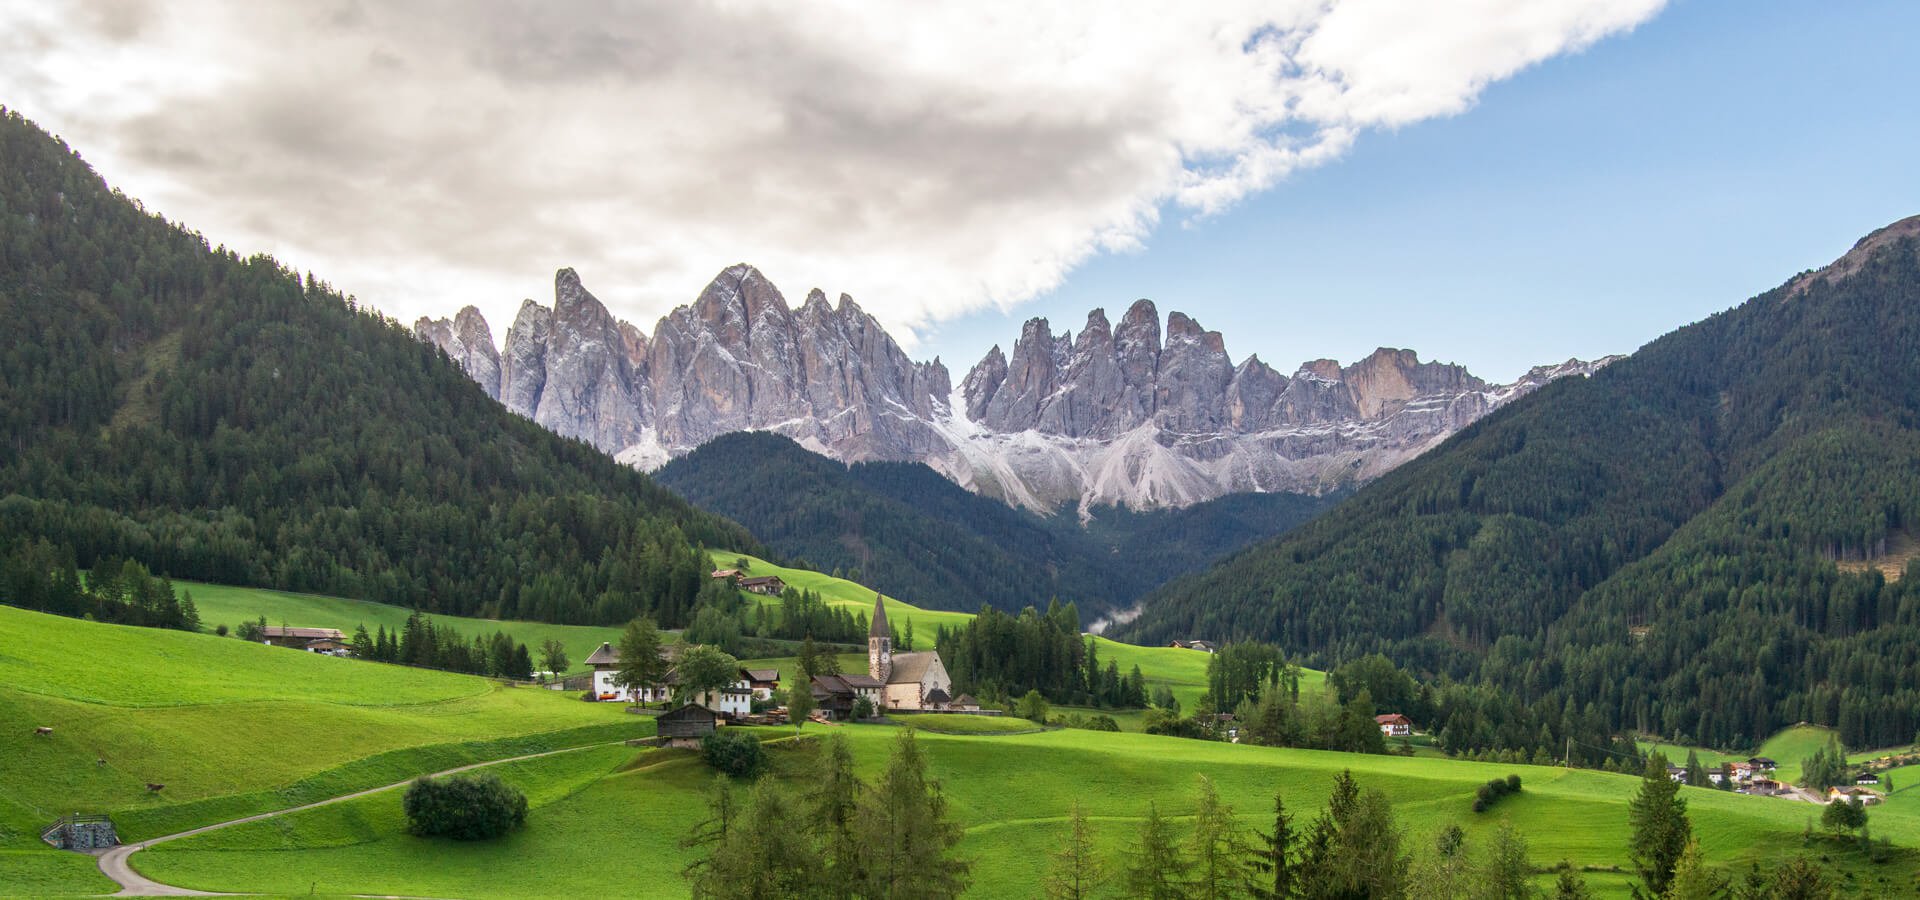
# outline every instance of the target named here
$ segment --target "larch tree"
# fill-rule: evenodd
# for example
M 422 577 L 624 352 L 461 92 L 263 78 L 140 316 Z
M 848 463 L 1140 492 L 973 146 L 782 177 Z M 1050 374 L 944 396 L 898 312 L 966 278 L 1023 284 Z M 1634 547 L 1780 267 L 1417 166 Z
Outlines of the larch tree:
M 868 860 L 865 896 L 873 898 L 947 898 L 960 896 L 969 883 L 970 864 L 949 856 L 965 832 L 947 817 L 946 801 L 937 782 L 928 776 L 926 761 L 911 730 L 902 730 L 888 765 L 859 806 L 857 834 Z
M 1052 856 L 1052 862 L 1043 886 L 1049 900 L 1083 900 L 1096 895 L 1105 881 L 1104 870 L 1096 854 L 1085 809 L 1076 801 L 1071 808 L 1067 840 Z
M 1138 900 L 1185 900 L 1190 862 L 1183 857 L 1173 836 L 1171 826 L 1158 814 L 1157 805 L 1150 801 L 1147 816 L 1142 824 L 1139 836 L 1123 866 L 1125 895 Z

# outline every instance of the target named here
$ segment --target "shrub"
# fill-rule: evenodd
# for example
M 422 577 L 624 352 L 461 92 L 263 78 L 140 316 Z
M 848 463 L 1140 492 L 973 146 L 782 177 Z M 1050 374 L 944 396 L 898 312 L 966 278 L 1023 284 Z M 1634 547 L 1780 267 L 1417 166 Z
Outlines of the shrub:
M 753 778 L 763 770 L 766 762 L 764 749 L 758 739 L 742 731 L 722 728 L 702 738 L 701 752 L 707 763 L 716 770 L 735 778 Z
M 1477 813 L 1485 812 L 1506 795 L 1519 792 L 1521 785 L 1521 778 L 1516 774 L 1503 778 L 1495 778 L 1478 788 L 1472 810 Z
M 850 711 L 850 718 L 857 720 L 873 718 L 876 713 L 873 703 L 866 696 L 859 696 L 854 702 Z
M 460 840 L 479 840 L 497 837 L 524 824 L 529 809 L 525 796 L 489 772 L 475 775 L 456 775 L 443 778 L 422 777 L 413 782 L 403 797 L 403 806 L 413 834 L 424 836 L 445 836 Z

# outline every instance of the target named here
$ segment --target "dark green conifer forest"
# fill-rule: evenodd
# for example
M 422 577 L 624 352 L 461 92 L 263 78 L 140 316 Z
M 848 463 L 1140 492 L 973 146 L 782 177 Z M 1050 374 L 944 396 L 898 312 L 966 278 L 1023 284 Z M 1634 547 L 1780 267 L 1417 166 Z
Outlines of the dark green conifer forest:
M 1920 222 L 1909 220 L 1872 235 L 1827 276 L 1802 278 L 1660 339 L 1588 379 L 1566 379 L 1489 416 L 1294 532 L 1244 550 L 1210 571 L 1174 581 L 1151 597 L 1127 638 L 1271 639 L 1309 665 L 1329 667 L 1374 651 L 1421 672 L 1504 687 L 1550 720 L 1580 718 L 1727 747 L 1751 746 L 1781 727 L 1802 721 L 1837 726 L 1849 747 L 1911 742 L 1920 714 L 1920 565 L 1896 566 L 1920 525 Z M 1893 566 L 1893 578 L 1860 563 Z
M 923 607 L 972 611 L 986 604 L 1011 613 L 1055 598 L 1093 612 L 1123 607 L 1175 575 L 1195 571 L 1249 542 L 1286 531 L 1325 509 L 1338 498 L 1286 494 L 1231 495 L 1183 509 L 1139 512 L 1102 506 L 1084 524 L 1073 508 L 1044 517 L 968 491 L 921 463 L 866 462 L 847 465 L 806 450 L 789 438 L 771 433 L 741 432 L 721 436 L 659 470 L 657 479 L 701 506 L 743 523 L 781 554 L 821 571 L 837 571 L 891 595 L 909 597 Z
M 345 595 L 438 612 L 576 623 L 616 623 L 647 613 L 665 625 L 682 625 L 709 568 L 698 544 L 754 551 L 758 544 L 738 525 L 702 511 L 583 443 L 559 438 L 492 402 L 439 351 L 416 340 L 401 325 L 266 257 L 243 258 L 153 214 L 107 186 L 78 156 L 14 112 L 0 114 L 0 429 L 0 558 L 41 542 L 83 570 L 104 559 L 130 559 L 169 577 Z

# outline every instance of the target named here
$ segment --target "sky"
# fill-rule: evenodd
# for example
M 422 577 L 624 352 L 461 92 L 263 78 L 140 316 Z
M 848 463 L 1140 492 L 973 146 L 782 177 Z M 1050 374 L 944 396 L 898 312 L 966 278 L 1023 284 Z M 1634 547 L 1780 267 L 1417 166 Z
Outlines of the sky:
M 1868 230 L 1920 211 L 1920 118 L 1909 114 L 1915 79 L 1906 63 L 1920 20 L 1917 4 L 1623 0 L 1288 0 L 1262 3 L 718 3 L 292 2 L 95 0 L 62 4 L 0 3 L 0 101 L 69 140 L 112 184 L 240 252 L 268 251 L 403 321 L 479 305 L 500 341 L 522 297 L 551 303 L 553 270 L 572 266 L 601 301 L 645 330 L 732 262 L 753 262 L 796 303 L 812 287 L 851 294 L 920 358 L 940 355 L 958 374 L 1032 315 L 1075 331 L 1093 306 L 1117 315 L 1140 296 L 1222 331 L 1236 360 L 1252 352 L 1285 373 L 1309 358 L 1357 359 L 1378 346 L 1406 347 L 1504 381 L 1537 364 L 1624 351 L 1836 257 Z

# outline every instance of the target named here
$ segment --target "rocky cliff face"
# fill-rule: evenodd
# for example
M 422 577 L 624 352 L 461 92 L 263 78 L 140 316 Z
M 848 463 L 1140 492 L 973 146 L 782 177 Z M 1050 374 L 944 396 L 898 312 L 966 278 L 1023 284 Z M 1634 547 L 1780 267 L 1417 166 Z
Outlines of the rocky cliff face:
M 1610 359 L 1537 368 L 1513 385 L 1489 385 L 1458 366 L 1420 361 L 1412 350 L 1383 349 L 1351 365 L 1315 359 L 1287 377 L 1253 356 L 1234 365 L 1221 334 L 1176 311 L 1164 323 L 1151 301 L 1136 301 L 1113 328 L 1102 309 L 1091 311 L 1081 332 L 1054 334 L 1045 318 L 1026 322 L 1010 356 L 996 346 L 954 387 L 942 362 L 914 363 L 873 317 L 843 294 L 833 303 L 815 289 L 796 310 L 758 270 L 739 264 L 720 273 L 693 302 L 662 317 L 650 335 L 613 317 L 569 269 L 557 274 L 552 308 L 525 301 L 497 354 L 486 321 L 470 306 L 451 320 L 420 319 L 415 333 L 444 350 L 504 405 L 564 435 L 582 438 L 636 466 L 650 469 L 719 435 L 738 430 L 775 430 L 837 460 L 922 460 L 968 488 L 1043 511 L 1106 504 L 1178 506 L 1241 491 L 1323 492 L 1369 480 L 1416 455 L 1491 410 L 1558 377 L 1589 374 Z

